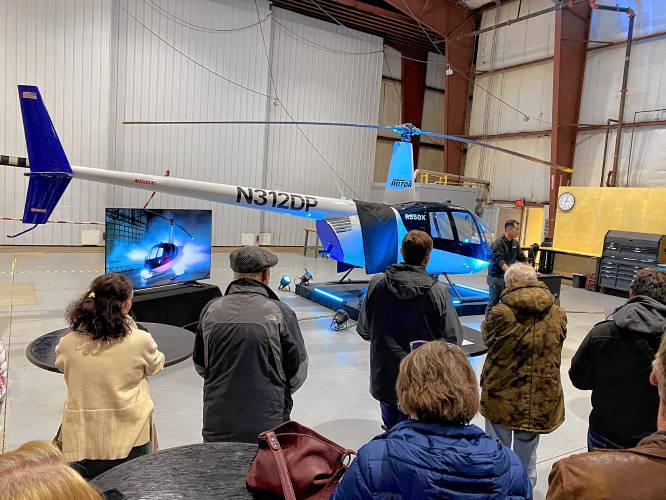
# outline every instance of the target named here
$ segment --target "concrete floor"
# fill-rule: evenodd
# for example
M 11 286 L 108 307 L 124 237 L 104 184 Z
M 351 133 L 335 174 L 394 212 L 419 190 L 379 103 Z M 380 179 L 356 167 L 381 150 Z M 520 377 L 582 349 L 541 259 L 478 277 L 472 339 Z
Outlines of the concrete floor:
M 0 250 L 0 335 L 9 354 L 9 396 L 0 419 L 4 449 L 12 449 L 29 440 L 52 438 L 58 428 L 66 389 L 62 376 L 35 367 L 25 358 L 25 349 L 30 341 L 46 332 L 65 327 L 64 310 L 69 303 L 85 290 L 92 279 L 103 272 L 104 262 L 103 252 L 35 249 L 30 251 Z M 295 394 L 292 418 L 316 430 L 347 447 L 356 449 L 380 432 L 380 415 L 377 404 L 368 393 L 369 367 L 369 345 L 352 330 L 336 333 L 328 329 L 332 312 L 288 292 L 280 295 L 298 314 L 310 359 L 308 382 Z M 623 299 L 563 286 L 560 302 L 568 312 L 569 327 L 562 360 L 562 379 L 565 393 L 566 417 L 564 424 L 552 434 L 543 436 L 538 451 L 538 483 L 534 498 L 544 498 L 547 487 L 547 478 L 554 461 L 569 454 L 585 450 L 587 423 L 590 406 L 590 394 L 572 388 L 567 374 L 573 354 L 590 328 L 621 303 Z M 189 360 L 164 370 L 150 381 L 160 445 L 165 448 L 201 441 L 202 381 Z M 273 274 L 274 290 L 282 274 L 298 277 L 306 266 L 318 282 L 335 279 L 335 262 L 326 259 L 307 257 L 295 252 L 280 253 L 280 262 Z M 224 289 L 232 277 L 228 264 L 228 253 L 214 253 L 211 281 Z M 455 281 L 485 287 L 485 276 L 458 276 Z M 481 317 L 462 317 L 462 323 L 479 329 Z M 478 375 L 485 357 L 472 359 Z M 483 427 L 483 418 L 478 414 L 473 422 Z M 361 272 L 355 270 L 354 277 L 361 280 Z

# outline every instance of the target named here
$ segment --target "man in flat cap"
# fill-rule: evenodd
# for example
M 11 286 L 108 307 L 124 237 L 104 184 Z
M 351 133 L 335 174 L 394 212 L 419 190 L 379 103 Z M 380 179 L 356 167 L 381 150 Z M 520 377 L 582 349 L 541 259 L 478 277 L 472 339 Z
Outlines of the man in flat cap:
M 256 443 L 259 434 L 289 420 L 293 403 L 291 394 L 301 387 L 306 378 L 308 360 L 303 339 L 294 311 L 284 304 L 268 286 L 272 268 L 279 262 L 276 255 L 260 247 L 244 246 L 230 253 L 230 265 L 235 278 L 229 285 L 223 297 L 211 301 L 202 311 L 196 337 L 193 358 L 196 370 L 204 378 L 203 403 L 203 438 L 205 442 L 226 441 Z

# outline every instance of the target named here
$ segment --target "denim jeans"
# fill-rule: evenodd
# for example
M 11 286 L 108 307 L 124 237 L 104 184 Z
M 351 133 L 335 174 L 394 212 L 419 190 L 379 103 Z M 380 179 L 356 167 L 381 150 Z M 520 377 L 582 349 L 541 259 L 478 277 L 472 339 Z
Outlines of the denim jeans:
M 499 424 L 495 424 L 486 419 L 485 424 L 486 433 L 497 438 L 503 445 L 514 451 L 525 468 L 529 479 L 534 488 L 537 482 L 536 459 L 536 452 L 539 441 L 540 434 L 515 430 Z
M 389 431 L 392 427 L 408 418 L 408 416 L 401 412 L 395 403 L 388 403 L 380 402 L 381 415 L 384 425 L 385 430 Z
M 505 287 L 505 281 L 503 277 L 498 278 L 487 276 L 487 283 L 489 286 L 489 294 L 488 303 L 485 312 L 486 319 L 488 316 L 488 314 L 493 307 L 500 302 L 501 295 Z
M 601 435 L 595 432 L 588 428 L 587 440 L 588 452 L 589 452 L 596 448 L 607 449 L 622 449 L 623 447 L 613 442 Z

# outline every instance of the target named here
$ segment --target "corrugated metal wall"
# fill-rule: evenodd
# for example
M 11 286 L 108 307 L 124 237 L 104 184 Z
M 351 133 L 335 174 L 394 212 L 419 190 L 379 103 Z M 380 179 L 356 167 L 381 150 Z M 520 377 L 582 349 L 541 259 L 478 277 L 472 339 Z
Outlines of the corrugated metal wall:
M 120 0 L 121 9 L 114 3 L 113 33 L 116 68 L 112 77 L 112 128 L 111 147 L 114 168 L 160 175 L 170 168 L 172 176 L 223 183 L 259 186 L 263 183 L 263 164 L 265 153 L 265 126 L 189 125 L 128 126 L 120 123 L 127 120 L 267 120 L 267 101 L 268 65 L 258 26 L 235 32 L 206 32 L 183 25 L 140 0 Z M 259 22 L 253 1 L 227 0 L 223 2 L 170 0 L 159 2 L 160 6 L 174 16 L 196 25 L 221 29 L 233 29 Z M 259 233 L 259 212 L 170 195 L 158 194 L 150 206 L 161 208 L 209 208 L 213 210 L 213 244 L 218 245 L 239 245 L 242 232 Z M 108 206 L 142 207 L 148 198 L 149 192 L 110 186 Z M 259 2 L 261 19 L 269 15 L 268 2 Z M 166 41 L 200 64 L 196 64 L 169 46 Z M 232 84 L 221 77 L 235 81 L 248 89 Z M 262 26 L 270 31 L 268 19 Z
M 553 62 L 549 61 L 520 68 L 478 75 L 475 80 L 469 130 L 470 135 L 488 135 L 549 129 L 552 111 L 552 82 Z M 485 72 L 553 56 L 554 19 L 555 15 L 551 13 L 480 35 L 477 56 L 477 70 Z M 511 200 L 521 198 L 537 202 L 548 202 L 548 169 L 507 155 L 471 146 L 466 157 L 465 175 L 490 180 L 492 187 L 492 198 L 500 200 Z M 552 6 L 551 0 L 530 0 L 521 2 L 511 2 L 500 7 L 499 12 L 493 8 L 483 13 L 481 27 L 485 27 Z M 550 158 L 550 137 L 502 139 L 497 144 L 508 149 L 513 149 L 546 159 Z
M 86 164 L 106 168 L 108 155 L 108 124 L 110 57 L 111 35 L 110 30 L 111 2 L 100 0 L 64 0 L 57 2 L 46 0 L 0 0 L 0 19 L 3 27 L 0 34 L 0 154 L 27 155 L 16 85 L 20 83 L 38 85 L 70 162 L 74 164 Z M 101 220 L 104 208 L 105 186 L 74 181 L 53 215 L 53 219 Z M 26 229 L 21 223 L 2 222 L 0 244 L 79 244 L 81 226 L 48 224 L 16 240 L 7 239 L 4 235 Z M 0 181 L 2 185 L 1 216 L 22 217 L 27 181 L 22 170 L 0 167 Z
M 281 105 L 270 105 L 271 120 L 290 120 L 288 113 L 296 120 L 317 120 L 359 123 L 376 123 L 378 117 L 382 63 L 382 53 L 354 55 L 348 53 L 369 52 L 382 47 L 382 40 L 374 36 L 353 32 L 337 26 L 280 9 L 273 9 L 276 22 L 273 29 L 273 77 Z M 302 127 L 308 138 L 326 160 L 325 162 L 296 127 L 286 126 L 270 126 L 268 136 L 267 177 L 271 187 L 326 196 L 368 199 L 375 151 L 376 131 L 325 127 Z M 263 231 L 273 233 L 274 244 L 283 245 L 302 244 L 305 222 L 284 216 L 265 214 Z M 330 50 L 324 51 L 302 40 L 314 40 Z
M 666 120 L 666 62 L 663 56 L 666 51 L 666 40 L 663 36 L 636 42 L 632 49 L 625 114 L 625 121 L 635 121 Z M 580 123 L 604 124 L 609 117 L 615 119 L 618 115 L 625 46 L 620 46 L 588 52 L 581 105 Z M 624 129 L 620 156 L 618 186 L 658 187 L 666 185 L 666 131 L 662 128 L 647 127 L 634 130 Z M 574 161 L 573 185 L 598 186 L 600 182 L 605 134 L 603 130 L 579 134 Z M 636 8 L 635 37 L 664 32 L 666 28 L 666 10 L 661 0 L 627 1 L 622 5 Z M 626 39 L 628 23 L 626 15 L 609 12 L 593 12 L 590 39 L 614 41 Z M 613 131 L 609 135 L 606 171 L 612 168 L 615 135 Z M 631 162 L 630 175 L 626 173 Z
M 273 73 L 281 101 L 296 119 L 344 121 L 376 123 L 378 114 L 382 61 L 382 54 L 351 55 L 340 52 L 360 52 L 383 46 L 380 38 L 354 34 L 330 24 L 281 11 L 274 14 L 287 31 L 268 18 L 262 24 L 266 45 L 265 49 L 258 25 L 232 32 L 222 31 L 252 25 L 270 14 L 268 1 L 259 0 L 259 18 L 253 1 L 161 0 L 157 3 L 132 0 L 113 2 L 70 0 L 57 3 L 35 0 L 20 2 L 0 0 L 0 11 L 8 26 L 0 37 L 7 50 L 0 50 L 0 63 L 6 70 L 0 80 L 0 136 L 2 153 L 26 155 L 15 83 L 35 83 L 40 87 L 72 164 L 160 174 L 169 168 L 173 176 L 244 185 L 260 185 L 338 197 L 333 175 L 296 129 L 260 126 L 233 127 L 220 125 L 122 126 L 124 120 L 251 120 L 288 119 L 267 95 L 275 95 L 270 82 L 267 51 L 273 59 Z M 151 207 L 208 208 L 214 209 L 214 245 L 237 245 L 242 232 L 273 232 L 276 245 L 301 244 L 304 223 L 243 210 L 175 196 L 157 195 Z M 352 189 L 363 199 L 368 194 L 375 148 L 375 133 L 313 128 L 304 131 L 350 188 L 340 181 L 345 196 L 352 197 Z M 143 206 L 149 193 L 74 181 L 53 218 L 103 221 L 104 206 Z M 3 192 L 2 215 L 21 216 L 26 183 L 21 173 L 2 167 Z M 80 244 L 80 226 L 47 226 L 11 243 L 26 244 Z M 17 232 L 22 225 L 4 223 L 4 232 Z M 333 50 L 322 51 L 293 33 Z

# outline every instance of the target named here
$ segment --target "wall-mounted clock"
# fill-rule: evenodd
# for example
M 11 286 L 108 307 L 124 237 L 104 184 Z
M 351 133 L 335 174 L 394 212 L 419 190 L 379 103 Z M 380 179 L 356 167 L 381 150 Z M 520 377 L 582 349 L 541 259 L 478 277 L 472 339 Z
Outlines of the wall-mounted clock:
M 570 210 L 574 207 L 575 203 L 575 199 L 574 195 L 570 192 L 564 192 L 558 196 L 558 206 L 561 210 L 566 212 Z

